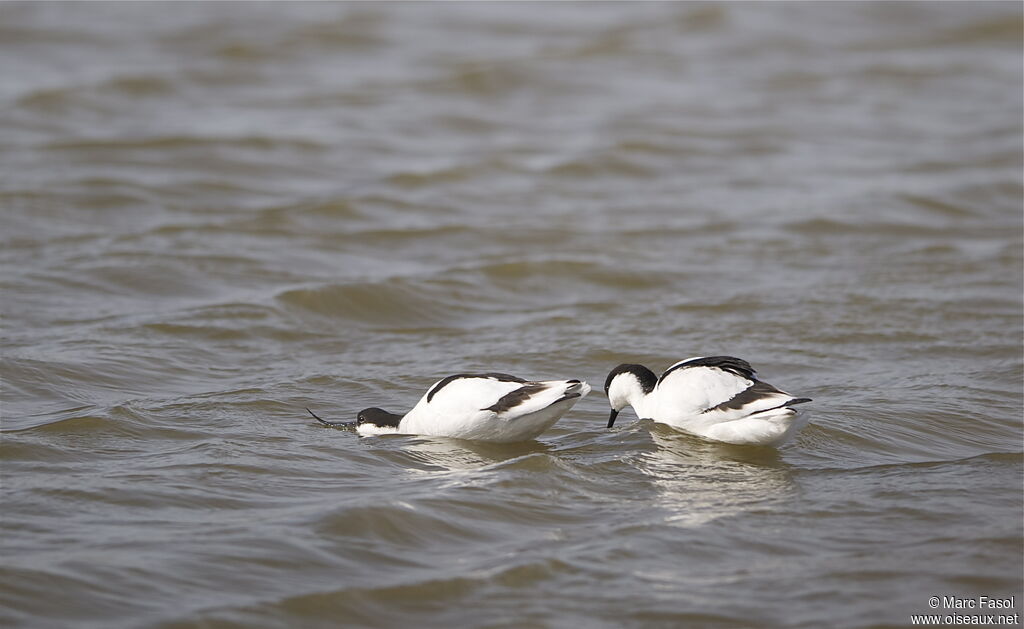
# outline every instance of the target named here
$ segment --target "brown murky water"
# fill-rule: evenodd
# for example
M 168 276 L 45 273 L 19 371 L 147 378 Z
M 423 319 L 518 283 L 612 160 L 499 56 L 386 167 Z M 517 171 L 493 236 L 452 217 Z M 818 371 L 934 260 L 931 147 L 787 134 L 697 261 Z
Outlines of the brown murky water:
M 0 5 L 0 206 L 3 270 L 0 625 L 33 628 L 437 626 L 510 627 L 906 627 L 934 596 L 1016 598 L 1010 613 L 1022 613 L 1022 12 L 1020 3 L 656 4 L 5 4 Z M 808 429 L 781 451 L 715 445 L 625 414 L 610 432 L 600 386 L 609 368 L 628 359 L 660 369 L 685 356 L 732 353 L 750 360 L 768 381 L 813 399 Z M 403 411 L 444 374 L 477 370 L 587 379 L 597 390 L 537 442 L 501 447 L 418 437 L 366 438 L 318 426 L 302 407 L 342 420 L 371 404 Z

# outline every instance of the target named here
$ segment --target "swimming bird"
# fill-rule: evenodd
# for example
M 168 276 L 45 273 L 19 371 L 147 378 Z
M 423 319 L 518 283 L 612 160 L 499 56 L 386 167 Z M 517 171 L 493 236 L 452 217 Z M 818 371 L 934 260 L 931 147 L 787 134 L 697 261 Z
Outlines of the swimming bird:
M 329 422 L 318 417 L 307 409 L 318 421 L 331 426 L 351 426 L 362 435 L 385 434 L 411 434 L 446 437 L 504 443 L 534 439 L 555 424 L 559 418 L 592 389 L 588 384 L 579 380 L 530 381 L 503 373 L 458 374 L 447 377 L 433 384 L 415 406 L 403 416 L 377 408 L 367 408 L 359 413 L 355 422 Z
M 794 405 L 812 401 L 808 398 L 795 397 L 757 378 L 751 364 L 741 359 L 728 356 L 693 357 L 676 363 L 658 377 L 647 367 L 637 364 L 621 364 L 610 372 L 604 385 L 612 409 L 607 426 L 612 427 L 619 412 L 628 405 L 633 408 L 639 418 L 648 418 L 703 437 L 732 444 L 778 446 L 790 439 L 806 422 L 798 421 Z

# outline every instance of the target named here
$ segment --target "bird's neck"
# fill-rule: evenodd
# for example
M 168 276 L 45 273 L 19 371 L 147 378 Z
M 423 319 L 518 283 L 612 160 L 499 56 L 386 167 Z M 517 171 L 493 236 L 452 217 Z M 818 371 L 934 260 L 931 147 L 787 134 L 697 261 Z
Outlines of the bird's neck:
M 632 407 L 639 417 L 644 417 L 643 413 L 651 397 L 651 393 L 644 392 L 642 388 L 638 386 L 630 390 L 627 395 L 627 403 Z
M 378 419 L 383 423 L 378 425 L 384 425 L 392 427 L 398 428 L 400 423 L 404 416 L 396 414 L 390 413 L 386 413 Z
M 640 399 L 632 404 L 634 410 L 638 418 L 643 418 L 650 417 L 651 413 L 648 408 L 650 399 L 648 394 L 643 394 Z

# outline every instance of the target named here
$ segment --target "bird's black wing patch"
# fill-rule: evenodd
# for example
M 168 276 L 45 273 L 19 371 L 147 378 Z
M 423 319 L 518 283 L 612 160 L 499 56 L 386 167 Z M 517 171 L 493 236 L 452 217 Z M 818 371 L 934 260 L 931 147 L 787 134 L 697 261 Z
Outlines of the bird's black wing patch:
M 526 383 L 527 380 L 512 375 L 496 372 L 488 372 L 488 373 L 471 376 L 472 377 L 485 377 L 501 381 L 511 382 Z
M 497 413 L 501 413 L 509 410 L 521 404 L 534 395 L 545 389 L 545 385 L 533 383 L 528 383 L 523 386 L 503 396 L 493 405 L 484 409 Z
M 427 402 L 429 403 L 437 392 L 455 380 L 466 378 L 487 378 L 505 382 L 511 382 L 526 383 L 526 380 L 518 377 L 507 374 L 495 372 L 480 374 L 467 374 L 469 373 L 451 375 L 441 380 L 431 389 L 427 395 Z
M 718 368 L 733 374 L 752 380 L 756 380 L 756 372 L 752 366 L 746 361 L 738 358 L 727 356 L 714 356 L 696 359 L 674 366 L 664 372 L 659 379 L 659 385 L 671 373 L 679 369 L 683 369 L 693 367 L 711 367 Z
M 704 412 L 737 410 L 763 397 L 773 394 L 785 394 L 775 387 L 767 383 L 760 381 L 755 381 L 754 384 L 727 401 L 705 410 Z
M 760 381 L 755 381 L 753 385 L 738 394 L 729 400 L 702 412 L 736 410 L 741 409 L 746 405 L 769 395 L 776 394 L 789 395 L 770 384 Z M 762 412 L 804 403 L 812 401 L 810 398 L 795 398 L 786 401 L 773 408 L 765 409 L 757 412 Z

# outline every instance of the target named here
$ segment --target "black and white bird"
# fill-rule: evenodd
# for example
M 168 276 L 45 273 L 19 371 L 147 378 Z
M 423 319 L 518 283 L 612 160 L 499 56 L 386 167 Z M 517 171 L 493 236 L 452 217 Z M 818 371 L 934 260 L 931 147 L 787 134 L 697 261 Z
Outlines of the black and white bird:
M 579 380 L 529 381 L 503 373 L 458 374 L 447 377 L 433 384 L 415 406 L 403 416 L 391 413 L 379 408 L 368 408 L 359 413 L 355 422 L 327 422 L 309 411 L 318 421 L 333 426 L 354 426 L 361 435 L 390 434 L 415 434 L 504 443 L 534 439 L 552 426 L 574 405 L 592 390 L 588 384 Z
M 793 406 L 812 400 L 793 396 L 757 379 L 754 368 L 744 360 L 727 356 L 694 357 L 675 363 L 658 378 L 650 369 L 638 364 L 621 364 L 609 373 L 604 387 L 612 408 L 607 427 L 612 427 L 619 412 L 628 405 L 632 407 L 639 418 L 647 418 L 710 439 L 733 444 L 773 446 L 782 445 L 800 430 L 806 422 L 800 420 Z

